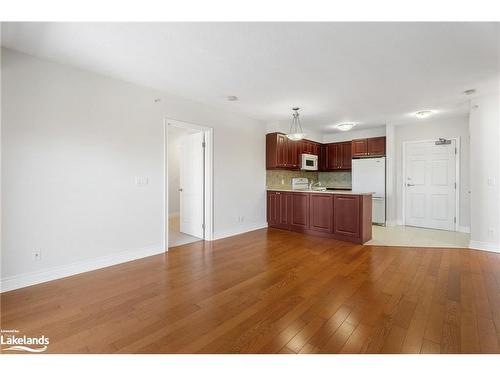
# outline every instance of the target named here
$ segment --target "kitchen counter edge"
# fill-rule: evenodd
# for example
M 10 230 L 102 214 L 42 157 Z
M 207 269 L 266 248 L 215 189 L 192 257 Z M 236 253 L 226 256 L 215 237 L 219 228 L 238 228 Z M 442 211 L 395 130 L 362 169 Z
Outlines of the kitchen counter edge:
M 311 193 L 316 194 L 314 193 L 326 194 L 330 194 L 351 195 L 373 195 L 373 193 L 371 192 L 359 192 L 348 190 L 333 190 L 335 191 L 329 190 L 325 191 L 309 190 L 303 190 L 283 189 L 271 188 L 267 188 L 266 191 L 286 192 L 305 193 Z

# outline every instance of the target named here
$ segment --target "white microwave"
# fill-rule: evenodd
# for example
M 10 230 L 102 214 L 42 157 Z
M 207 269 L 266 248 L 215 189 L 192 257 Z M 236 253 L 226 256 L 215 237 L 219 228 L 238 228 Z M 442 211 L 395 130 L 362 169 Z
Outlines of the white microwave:
M 314 171 L 318 170 L 318 157 L 317 155 L 307 154 L 301 154 L 301 170 L 314 170 Z

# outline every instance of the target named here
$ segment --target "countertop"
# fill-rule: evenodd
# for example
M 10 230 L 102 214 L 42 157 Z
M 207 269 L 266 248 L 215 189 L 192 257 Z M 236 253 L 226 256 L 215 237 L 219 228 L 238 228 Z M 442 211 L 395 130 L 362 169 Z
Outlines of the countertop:
M 374 193 L 370 192 L 359 192 L 348 190 L 329 190 L 325 191 L 311 190 L 302 190 L 284 189 L 268 188 L 265 190 L 270 191 L 291 192 L 302 192 L 311 193 L 332 194 L 353 195 L 370 195 L 370 196 Z

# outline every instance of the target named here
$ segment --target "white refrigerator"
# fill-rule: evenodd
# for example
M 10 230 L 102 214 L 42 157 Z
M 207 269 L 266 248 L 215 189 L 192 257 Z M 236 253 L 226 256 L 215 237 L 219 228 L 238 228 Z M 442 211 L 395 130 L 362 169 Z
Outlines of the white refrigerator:
M 385 157 L 375 158 L 352 159 L 352 188 L 353 192 L 373 192 L 372 201 L 373 205 L 372 210 L 372 222 L 376 224 L 385 225 L 386 219 L 386 205 L 385 196 L 386 190 L 385 186 L 386 174 L 386 161 Z

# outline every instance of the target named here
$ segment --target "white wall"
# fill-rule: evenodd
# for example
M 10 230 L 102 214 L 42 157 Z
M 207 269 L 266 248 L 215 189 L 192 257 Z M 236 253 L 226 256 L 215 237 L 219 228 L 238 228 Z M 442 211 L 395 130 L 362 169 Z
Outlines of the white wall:
M 4 290 L 163 251 L 164 179 L 164 117 L 214 127 L 214 238 L 265 226 L 265 126 L 261 123 L 235 114 L 214 109 L 194 102 L 85 71 L 4 49 L 2 55 L 2 286 Z M 149 186 L 135 186 L 135 176 L 149 176 Z M 43 253 L 40 261 L 33 260 L 33 253 L 38 248 Z M 245 216 L 244 222 L 238 223 L 238 216 Z
M 355 130 L 357 129 L 355 128 L 352 130 L 344 132 L 339 132 L 328 134 L 323 135 L 322 140 L 323 143 L 328 143 L 348 141 L 355 139 L 360 139 L 373 137 L 386 136 L 386 129 L 385 125 L 364 129 Z
M 470 148 L 468 118 L 467 116 L 462 116 L 451 118 L 422 120 L 407 124 L 395 126 L 395 132 L 394 136 L 395 140 L 395 164 L 394 169 L 396 174 L 395 183 L 397 220 L 400 224 L 403 220 L 402 213 L 402 205 L 403 197 L 402 193 L 403 185 L 403 179 L 402 175 L 403 165 L 402 144 L 406 141 L 413 141 L 435 139 L 440 137 L 445 138 L 456 138 L 460 137 L 460 179 L 459 183 L 460 189 L 459 201 L 460 199 L 459 214 L 459 225 L 464 231 L 468 231 L 470 226 L 470 178 L 469 174 L 470 166 Z
M 500 118 L 499 114 L 500 98 L 497 94 L 485 97 L 478 98 L 471 101 L 470 123 L 471 144 L 471 156 L 470 160 L 471 174 L 471 247 L 475 248 L 500 252 L 499 236 L 500 226 L 500 192 L 498 187 L 500 175 L 499 171 L 500 165 L 500 155 L 499 151 L 500 141 Z

